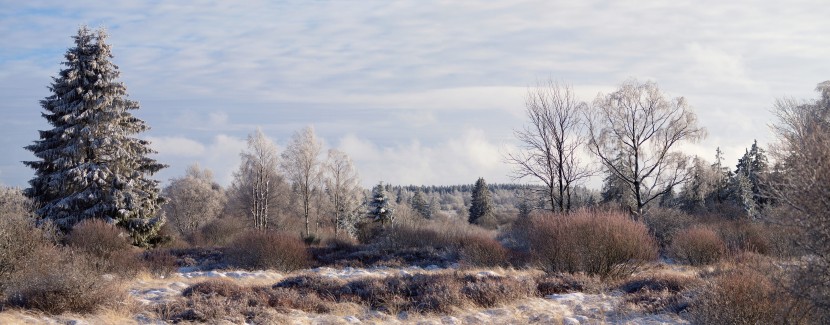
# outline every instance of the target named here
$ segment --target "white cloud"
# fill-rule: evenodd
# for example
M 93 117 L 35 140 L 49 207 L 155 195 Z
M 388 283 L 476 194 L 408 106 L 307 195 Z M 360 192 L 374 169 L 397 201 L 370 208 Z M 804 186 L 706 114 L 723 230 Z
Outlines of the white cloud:
M 175 157 L 195 157 L 202 156 L 205 151 L 205 146 L 198 142 L 184 137 L 147 137 L 147 140 L 151 142 L 150 146 L 162 156 Z

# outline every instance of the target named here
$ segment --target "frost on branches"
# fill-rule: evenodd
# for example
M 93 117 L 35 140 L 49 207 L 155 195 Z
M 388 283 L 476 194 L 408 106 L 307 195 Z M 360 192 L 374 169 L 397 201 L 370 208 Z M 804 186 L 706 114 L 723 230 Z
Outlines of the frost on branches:
M 91 218 L 101 218 L 112 222 L 130 231 L 134 244 L 145 246 L 153 243 L 164 220 L 158 213 L 163 200 L 159 194 L 158 182 L 149 177 L 165 166 L 146 156 L 155 152 L 149 147 L 149 142 L 132 136 L 150 128 L 128 111 L 140 108 L 138 102 L 128 100 L 125 86 L 118 80 L 119 74 L 118 67 L 111 62 L 111 48 L 106 42 L 106 34 L 102 29 L 94 32 L 83 26 L 74 37 L 75 46 L 67 50 L 63 69 L 49 87 L 52 94 L 39 102 L 45 111 L 42 115 L 53 128 L 39 132 L 41 138 L 25 148 L 39 159 L 23 163 L 35 170 L 35 176 L 30 182 L 30 187 L 24 193 L 36 203 L 38 218 L 51 220 L 64 231 L 68 231 L 79 221 Z
M 376 185 L 372 192 L 372 196 L 368 204 L 369 212 L 368 210 L 368 215 L 374 222 L 379 222 L 383 225 L 392 223 L 394 219 L 393 209 L 389 208 L 389 200 L 383 185 L 381 184 Z

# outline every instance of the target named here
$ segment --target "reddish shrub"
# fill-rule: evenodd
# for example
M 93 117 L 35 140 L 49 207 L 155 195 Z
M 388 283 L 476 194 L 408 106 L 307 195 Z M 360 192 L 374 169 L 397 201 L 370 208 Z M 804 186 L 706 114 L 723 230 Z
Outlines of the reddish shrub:
M 228 245 L 225 256 L 229 263 L 238 267 L 250 269 L 264 269 L 268 268 L 283 271 L 289 271 L 304 268 L 310 265 L 311 257 L 307 247 L 300 239 L 295 236 L 283 233 L 268 231 L 251 230 L 239 236 Z
M 492 238 L 484 236 L 468 236 L 461 245 L 461 262 L 467 265 L 484 267 L 503 266 L 509 264 L 509 251 L 496 240 Z
M 100 219 L 88 219 L 76 224 L 67 238 L 67 244 L 72 247 L 79 249 L 87 253 L 100 258 L 108 259 L 117 253 L 130 250 L 132 245 L 129 236 L 126 232 L 114 225 Z
M 706 227 L 692 227 L 677 234 L 673 242 L 671 251 L 676 258 L 692 265 L 704 265 L 716 262 L 726 255 L 727 251 L 726 246 L 723 241 L 714 230 Z
M 561 215 L 548 214 L 534 217 L 529 232 L 530 246 L 542 267 L 549 272 L 585 272 L 590 275 L 597 275 L 604 277 L 623 276 L 631 273 L 644 262 L 656 259 L 658 252 L 656 242 L 643 224 L 632 220 L 621 212 L 585 210 L 580 210 L 571 214 Z

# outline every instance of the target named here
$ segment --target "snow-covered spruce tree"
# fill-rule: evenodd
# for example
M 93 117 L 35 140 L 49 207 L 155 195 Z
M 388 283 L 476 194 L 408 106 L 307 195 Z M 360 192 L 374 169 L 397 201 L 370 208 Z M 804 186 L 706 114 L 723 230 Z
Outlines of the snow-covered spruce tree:
M 423 192 L 419 188 L 415 193 L 411 199 L 410 204 L 412 207 L 422 218 L 429 219 L 432 217 L 432 207 L 430 203 L 426 199 Z
M 52 94 L 39 102 L 45 111 L 42 115 L 53 128 L 40 132 L 40 139 L 25 148 L 33 153 L 39 160 L 23 162 L 36 171 L 25 194 L 37 205 L 36 215 L 42 220 L 52 220 L 62 231 L 68 231 L 81 220 L 96 218 L 107 220 L 128 230 L 135 245 L 150 246 L 158 239 L 158 231 L 165 220 L 159 212 L 163 200 L 160 196 L 158 182 L 149 177 L 165 167 L 147 156 L 155 153 L 149 146 L 149 142 L 133 136 L 149 129 L 145 122 L 133 116 L 129 111 L 139 109 L 139 102 L 128 100 L 125 85 L 118 80 L 119 74 L 118 67 L 111 62 L 111 47 L 106 42 L 107 34 L 102 30 L 94 32 L 82 26 L 74 38 L 75 46 L 67 50 L 63 69 L 49 87 Z
M 374 221 L 379 222 L 383 225 L 388 223 L 391 224 L 394 220 L 393 209 L 389 207 L 389 199 L 386 193 L 386 191 L 382 183 L 380 183 L 372 190 L 372 196 L 368 204 L 368 217 Z
M 493 216 L 493 205 L 489 188 L 483 178 L 479 178 L 474 185 L 471 195 L 472 197 L 468 219 L 469 223 L 477 224 Z

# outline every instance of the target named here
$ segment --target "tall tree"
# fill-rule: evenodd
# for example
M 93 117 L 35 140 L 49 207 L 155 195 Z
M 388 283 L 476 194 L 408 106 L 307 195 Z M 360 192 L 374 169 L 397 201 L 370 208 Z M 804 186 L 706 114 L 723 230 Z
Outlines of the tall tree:
M 588 106 L 577 100 L 572 87 L 549 80 L 529 90 L 525 102 L 525 110 L 530 123 L 521 130 L 515 131 L 515 135 L 521 144 L 522 151 L 508 154 L 507 160 L 515 166 L 513 177 L 517 179 L 528 177 L 541 181 L 545 185 L 546 195 L 550 201 L 552 211 L 569 211 L 572 205 L 571 198 L 571 190 L 574 185 L 592 175 L 592 170 L 578 157 L 578 151 L 585 143 L 584 121 L 582 113 Z
M 699 157 L 695 157 L 688 171 L 689 179 L 684 185 L 680 194 L 681 205 L 688 211 L 699 211 L 706 208 L 707 199 L 711 197 L 716 185 L 716 177 L 715 173 L 707 162 Z
M 789 281 L 792 294 L 811 302 L 815 318 L 809 321 L 817 324 L 830 322 L 830 259 L 830 162 L 830 100 L 830 80 L 817 85 L 816 91 L 820 94 L 818 100 L 798 101 L 791 99 L 779 99 L 774 106 L 778 120 L 773 128 L 779 142 L 777 146 L 773 147 L 772 154 L 781 165 L 782 177 L 775 178 L 775 182 L 769 188 L 775 202 L 787 208 L 781 210 L 780 222 L 800 230 L 799 236 L 795 239 L 800 248 L 810 256 L 793 275 L 793 281 Z
M 130 111 L 139 109 L 138 102 L 129 100 L 124 84 L 118 80 L 120 73 L 112 61 L 111 46 L 106 43 L 107 35 L 102 29 L 94 32 L 82 26 L 74 37 L 74 47 L 67 50 L 63 64 L 66 68 L 61 70 L 49 87 L 51 94 L 39 103 L 45 111 L 42 115 L 53 128 L 40 132 L 40 139 L 25 148 L 33 153 L 40 160 L 23 162 L 36 171 L 25 194 L 38 206 L 36 213 L 39 218 L 52 220 L 61 230 L 68 231 L 81 220 L 96 218 L 110 220 L 129 231 L 134 244 L 142 246 L 152 245 L 165 218 L 158 213 L 163 202 L 158 184 L 151 176 L 165 166 L 147 156 L 154 153 L 149 142 L 134 136 L 149 129 L 145 122 L 133 116 Z
M 188 167 L 184 176 L 170 179 L 169 185 L 163 189 L 163 193 L 168 200 L 163 208 L 172 225 L 183 235 L 191 235 L 202 225 L 218 217 L 222 211 L 227 200 L 225 192 L 221 186 L 214 181 L 212 172 L 208 169 L 201 169 L 197 163 Z
M 472 197 L 469 213 L 469 217 L 468 219 L 469 223 L 478 224 L 484 220 L 493 216 L 493 205 L 490 191 L 484 178 L 479 178 L 474 185 L 471 195 Z
M 315 190 L 321 176 L 321 165 L 320 156 L 322 149 L 322 144 L 317 138 L 312 127 L 307 127 L 294 134 L 282 156 L 282 167 L 285 171 L 289 179 L 296 187 L 303 205 L 303 214 L 305 222 L 306 237 L 310 236 L 309 216 L 311 197 Z
M 729 198 L 729 182 L 733 175 L 731 171 L 724 163 L 723 153 L 719 146 L 716 150 L 715 162 L 711 166 L 714 177 L 713 191 L 711 194 L 713 202 L 720 203 Z
M 372 196 L 368 203 L 368 217 L 374 221 L 379 222 L 383 225 L 390 224 L 394 221 L 394 211 L 390 206 L 387 192 L 382 183 L 380 183 L 374 187 L 372 191 Z
M 632 216 L 636 221 L 641 216 L 646 205 L 687 180 L 686 168 L 689 163 L 689 157 L 673 150 L 677 144 L 687 141 L 697 141 L 705 136 L 705 131 L 697 126 L 696 116 L 683 97 L 668 99 L 658 88 L 656 83 L 652 82 L 641 83 L 633 79 L 623 83 L 617 91 L 606 95 L 598 95 L 588 116 L 589 146 L 593 152 L 610 171 L 629 186 L 637 206 L 632 211 Z M 624 160 L 625 164 L 614 163 L 618 157 Z
M 355 235 L 355 225 L 358 221 L 358 211 L 363 194 L 363 190 L 361 189 L 359 176 L 349 156 L 345 153 L 336 149 L 330 149 L 328 152 L 328 157 L 325 165 L 326 175 L 325 179 L 326 189 L 334 211 L 335 233 L 335 237 L 339 235 L 339 230 L 344 230 L 350 236 Z
M 234 175 L 234 180 L 231 186 L 230 197 L 236 210 L 252 218 L 254 228 L 261 230 L 267 229 L 274 209 L 284 189 L 284 180 L 278 169 L 278 148 L 258 127 L 255 132 L 249 135 L 247 141 L 247 150 L 240 153 L 241 163 L 238 170 Z
M 739 160 L 736 166 L 735 176 L 732 182 L 732 192 L 737 203 L 742 206 L 746 210 L 750 217 L 757 217 L 757 213 L 766 206 L 768 200 L 768 196 L 766 183 L 769 172 L 769 167 L 765 152 L 758 144 L 756 139 L 752 145 Z

